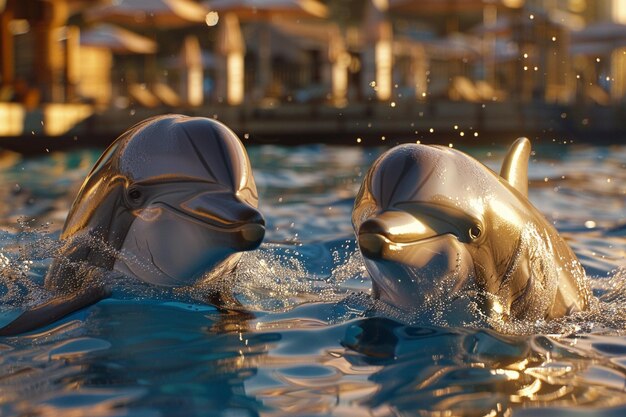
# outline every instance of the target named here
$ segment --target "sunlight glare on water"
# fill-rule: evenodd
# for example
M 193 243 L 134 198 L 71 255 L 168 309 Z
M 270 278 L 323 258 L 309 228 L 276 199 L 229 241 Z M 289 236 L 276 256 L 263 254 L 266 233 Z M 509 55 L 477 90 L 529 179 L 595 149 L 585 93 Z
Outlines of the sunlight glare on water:
M 335 415 L 522 416 L 562 415 L 622 416 L 626 411 L 626 162 L 626 146 L 537 146 L 530 167 L 530 200 L 555 224 L 584 264 L 596 299 L 588 311 L 550 322 L 502 323 L 493 330 L 477 322 L 472 326 L 436 324 L 425 310 L 409 314 L 370 299 L 370 282 L 357 249 L 350 219 L 354 197 L 368 167 L 384 148 L 310 146 L 291 148 L 263 146 L 249 149 L 267 228 L 266 241 L 259 250 L 244 254 L 238 268 L 228 282 L 249 312 L 224 313 L 202 303 L 202 290 L 165 290 L 111 275 L 114 297 L 74 314 L 51 327 L 29 335 L 0 340 L 0 415 L 177 416 Z M 42 288 L 43 276 L 58 248 L 57 239 L 74 194 L 100 152 L 75 151 L 28 158 L 8 153 L 0 156 L 0 193 L 5 203 L 0 209 L 0 313 L 4 323 L 24 308 L 47 300 L 52 295 Z M 470 148 L 472 154 L 497 172 L 505 148 Z

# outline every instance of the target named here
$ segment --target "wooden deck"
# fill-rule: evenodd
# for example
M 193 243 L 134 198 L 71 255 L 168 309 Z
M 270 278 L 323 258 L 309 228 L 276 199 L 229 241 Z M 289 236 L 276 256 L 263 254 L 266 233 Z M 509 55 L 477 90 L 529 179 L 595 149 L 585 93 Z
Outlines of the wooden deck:
M 42 110 L 26 112 L 21 116 L 15 109 L 5 117 L 12 117 L 11 122 L 23 125 L 0 132 L 0 147 L 26 152 L 42 152 L 77 146 L 105 146 L 130 126 L 148 117 L 165 113 L 175 113 L 216 118 L 231 127 L 247 143 L 274 143 L 284 145 L 296 145 L 306 143 L 382 145 L 414 141 L 433 143 L 475 144 L 508 143 L 517 136 L 526 136 L 543 141 L 570 141 L 602 143 L 626 142 L 626 106 L 599 107 L 576 107 L 537 103 L 501 102 L 475 103 L 455 101 L 430 101 L 432 102 L 361 103 L 339 108 L 317 104 L 284 104 L 264 107 L 212 105 L 190 108 L 131 108 L 119 110 L 110 109 L 99 112 L 73 108 L 60 125 L 66 130 L 55 127 L 52 134 L 46 128 L 54 120 L 63 116 L 63 110 L 55 107 L 53 117 Z M 0 120 L 4 116 L 0 108 Z

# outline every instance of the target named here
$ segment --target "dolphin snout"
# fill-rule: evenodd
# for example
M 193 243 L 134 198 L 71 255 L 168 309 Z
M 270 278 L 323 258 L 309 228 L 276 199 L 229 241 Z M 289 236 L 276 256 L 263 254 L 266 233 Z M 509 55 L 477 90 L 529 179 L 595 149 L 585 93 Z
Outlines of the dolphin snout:
M 247 222 L 238 229 L 237 237 L 232 240 L 236 250 L 243 251 L 253 250 L 259 247 L 263 240 L 265 233 L 265 222 L 263 217 L 258 211 L 254 210 L 255 214 L 248 219 Z
M 364 256 L 370 259 L 378 259 L 382 258 L 383 253 L 385 245 L 385 239 L 382 235 L 374 233 L 360 233 L 358 239 L 358 244 L 361 251 Z
M 205 223 L 227 236 L 228 245 L 235 251 L 246 251 L 256 249 L 262 242 L 265 232 L 265 221 L 261 213 L 254 207 L 241 200 L 231 193 L 204 193 L 182 203 L 181 208 L 192 217 Z
M 437 233 L 430 227 L 411 214 L 401 211 L 385 211 L 363 222 L 359 228 L 358 233 L 358 240 L 359 246 L 364 256 L 371 259 L 379 259 L 383 257 L 386 250 L 389 246 L 394 244 L 413 243 L 435 236 Z
M 358 242 L 360 250 L 365 257 L 372 259 L 379 259 L 382 257 L 386 241 L 385 236 L 388 232 L 389 227 L 388 226 L 383 219 L 375 218 L 371 218 L 362 223 L 358 233 Z
M 225 192 L 223 193 L 203 193 L 195 196 L 191 199 L 181 203 L 180 208 L 185 212 L 195 218 L 216 227 L 226 229 L 232 229 L 248 223 L 264 224 L 264 219 L 257 209 L 242 201 L 231 193 Z

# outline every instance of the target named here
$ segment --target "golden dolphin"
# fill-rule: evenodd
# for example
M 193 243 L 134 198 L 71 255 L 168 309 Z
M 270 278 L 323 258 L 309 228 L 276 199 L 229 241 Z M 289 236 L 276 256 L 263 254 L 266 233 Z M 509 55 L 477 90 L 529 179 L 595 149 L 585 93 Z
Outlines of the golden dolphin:
M 409 144 L 395 147 L 378 158 L 367 173 L 355 202 L 352 221 L 366 267 L 373 280 L 373 296 L 402 309 L 449 307 L 461 299 L 472 299 L 488 318 L 531 320 L 556 318 L 587 308 L 591 294 L 583 268 L 572 251 L 554 228 L 528 200 L 527 166 L 531 147 L 528 139 L 520 138 L 513 144 L 505 158 L 499 175 L 465 153 L 446 147 Z

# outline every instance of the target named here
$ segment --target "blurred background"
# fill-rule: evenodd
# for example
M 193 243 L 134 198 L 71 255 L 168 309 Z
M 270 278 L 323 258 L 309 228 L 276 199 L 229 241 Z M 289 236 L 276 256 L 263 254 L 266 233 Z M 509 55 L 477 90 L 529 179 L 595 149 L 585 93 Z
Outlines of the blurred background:
M 385 141 L 446 140 L 475 141 L 525 135 L 555 140 L 619 141 L 626 137 L 626 0 L 107 0 L 0 0 L 0 145 L 36 143 L 58 137 L 58 144 L 73 141 L 88 145 L 111 141 L 127 127 L 151 115 L 173 112 L 219 118 L 249 141 L 289 143 L 313 142 L 378 144 Z

